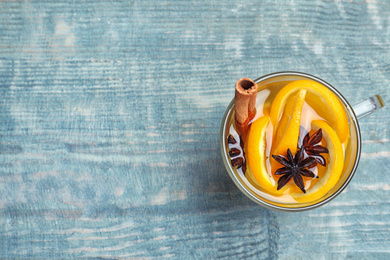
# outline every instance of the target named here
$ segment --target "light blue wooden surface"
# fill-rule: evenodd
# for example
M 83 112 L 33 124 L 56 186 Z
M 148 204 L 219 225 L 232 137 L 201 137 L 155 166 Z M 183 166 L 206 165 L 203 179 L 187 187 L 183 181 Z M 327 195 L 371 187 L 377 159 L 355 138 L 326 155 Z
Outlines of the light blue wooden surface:
M 390 120 L 388 107 L 361 121 L 363 144 L 361 162 L 354 179 L 345 191 L 327 206 L 308 212 L 291 214 L 276 212 L 259 207 L 239 192 L 225 171 L 219 152 L 219 128 L 223 113 L 234 94 L 234 82 L 241 77 L 256 77 L 276 71 L 292 70 L 310 73 L 330 82 L 353 104 L 374 94 L 380 94 L 389 105 L 390 89 L 390 1 L 157 1 L 15 1 L 0 2 L 0 258 L 66 258 L 70 257 L 207 259 L 220 258 L 289 259 L 390 259 Z

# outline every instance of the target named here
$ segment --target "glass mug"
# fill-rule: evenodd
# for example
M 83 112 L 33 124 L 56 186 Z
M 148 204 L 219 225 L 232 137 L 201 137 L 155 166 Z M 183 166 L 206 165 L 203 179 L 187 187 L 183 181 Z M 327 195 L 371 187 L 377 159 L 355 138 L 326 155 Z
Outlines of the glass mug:
M 238 170 L 232 166 L 228 152 L 229 148 L 227 139 L 230 132 L 232 117 L 234 114 L 234 98 L 228 106 L 223 117 L 220 133 L 220 144 L 222 159 L 228 173 L 237 187 L 249 198 L 260 205 L 264 206 L 271 209 L 289 212 L 309 210 L 323 205 L 329 202 L 344 190 L 353 177 L 358 166 L 361 150 L 361 138 L 358 120 L 374 112 L 384 106 L 382 98 L 378 95 L 373 96 L 366 100 L 359 103 L 352 107 L 342 95 L 333 87 L 328 83 L 314 76 L 308 74 L 297 72 L 277 72 L 277 73 L 268 74 L 253 81 L 258 84 L 260 90 L 262 86 L 273 84 L 286 84 L 293 81 L 300 80 L 310 80 L 318 82 L 333 92 L 341 102 L 344 108 L 348 118 L 350 130 L 350 141 L 345 153 L 344 166 L 342 175 L 334 187 L 326 194 L 317 200 L 303 203 L 295 202 L 287 202 L 279 201 L 265 192 L 254 187 L 245 176 L 243 172 Z

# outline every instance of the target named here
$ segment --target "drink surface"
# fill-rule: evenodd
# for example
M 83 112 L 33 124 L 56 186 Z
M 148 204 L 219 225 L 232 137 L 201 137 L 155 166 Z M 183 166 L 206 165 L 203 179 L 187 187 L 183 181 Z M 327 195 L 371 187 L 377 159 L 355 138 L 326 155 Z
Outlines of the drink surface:
M 343 177 L 345 170 L 344 164 L 350 160 L 350 127 L 344 107 L 335 94 L 326 87 L 319 83 L 311 80 L 283 80 L 258 83 L 258 92 L 256 102 L 256 116 L 251 120 L 249 129 L 243 138 L 237 135 L 232 115 L 228 135 L 235 140 L 234 145 L 231 141 L 226 149 L 236 151 L 231 154 L 232 163 L 241 179 L 243 183 L 264 200 L 273 204 L 289 206 L 293 207 L 301 203 L 314 203 L 326 197 L 334 190 L 336 185 Z M 287 159 L 282 164 L 277 157 Z M 310 164 L 305 166 L 303 161 Z

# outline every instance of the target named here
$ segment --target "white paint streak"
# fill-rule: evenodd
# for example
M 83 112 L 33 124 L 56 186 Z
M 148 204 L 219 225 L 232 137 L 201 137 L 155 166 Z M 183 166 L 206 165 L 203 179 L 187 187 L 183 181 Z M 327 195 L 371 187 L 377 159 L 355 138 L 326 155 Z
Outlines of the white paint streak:
M 122 196 L 124 191 L 124 187 L 116 187 L 114 192 L 115 196 L 120 197 L 118 196 Z
M 373 158 L 386 157 L 386 158 L 390 157 L 390 151 L 379 151 L 381 152 L 365 153 L 361 153 L 361 157 L 364 158 Z
M 340 228 L 340 230 L 345 227 L 350 226 L 385 226 L 389 225 L 389 223 L 383 222 L 374 221 L 370 222 L 365 222 L 353 223 L 337 221 L 332 221 L 334 222 L 326 223 L 316 223 L 314 226 L 317 228 Z M 337 231 L 340 232 L 342 233 L 342 231 Z M 358 227 L 355 228 L 358 229 Z
M 77 234 L 79 233 L 84 234 L 97 233 L 106 232 L 110 232 L 121 231 L 121 230 L 130 228 L 134 227 L 134 222 L 131 220 L 130 220 L 114 226 L 110 227 L 96 229 L 80 228 L 75 228 L 71 229 L 63 230 L 58 231 L 57 234 L 73 234 L 73 233 Z M 52 233 L 47 233 L 50 234 Z
M 166 229 L 164 228 L 156 228 L 152 230 L 156 232 L 164 231 Z
M 156 133 L 147 133 L 146 135 L 150 137 L 156 137 L 161 135 L 157 133 Z
M 346 18 L 346 13 L 345 8 L 343 2 L 344 1 L 338 0 L 334 0 L 335 3 L 339 12 L 341 17 L 344 18 Z
M 165 205 L 170 202 L 179 200 L 183 200 L 187 199 L 187 194 L 186 190 L 176 191 L 174 191 L 170 192 L 168 188 L 169 187 L 165 187 L 161 189 L 159 193 L 151 198 L 149 205 L 154 206 L 158 206 Z
M 74 46 L 75 38 L 75 36 L 73 32 L 74 29 L 73 26 L 72 26 L 68 24 L 64 21 L 60 20 L 61 21 L 58 21 L 55 28 L 55 32 L 54 34 L 55 38 L 60 38 L 64 40 L 64 45 L 67 46 Z
M 362 185 L 364 184 L 355 185 L 351 186 L 354 187 L 356 186 L 358 190 L 377 190 L 386 191 L 390 190 L 390 184 L 386 184 L 378 183 L 378 184 Z
M 350 215 L 353 213 L 341 211 L 340 210 L 336 210 L 328 213 L 327 212 L 323 213 L 309 214 L 310 217 L 336 217 L 348 215 Z M 349 213 L 351 214 L 348 214 Z
M 189 139 L 185 139 L 185 140 L 180 141 L 182 142 L 189 143 L 198 142 L 198 140 Z
M 119 239 L 132 237 L 140 234 L 138 233 L 131 233 L 129 234 L 122 235 L 116 236 L 101 236 L 83 237 L 70 237 L 65 239 L 65 240 L 70 241 L 91 241 L 98 240 L 115 239 Z
M 127 242 L 122 245 L 118 245 L 114 246 L 101 248 L 102 247 L 97 248 L 91 247 L 83 247 L 69 250 L 69 252 L 74 253 L 91 252 L 110 251 L 115 251 L 122 250 L 129 247 L 133 246 L 134 242 Z
M 313 47 L 313 49 L 314 53 L 318 55 L 322 55 L 323 53 L 323 46 L 321 42 L 316 42 Z
M 151 205 L 156 206 L 163 205 L 167 204 L 169 200 L 169 192 L 168 187 L 163 187 L 158 194 L 152 198 L 150 203 L 148 204 Z
M 375 24 L 378 30 L 382 30 L 383 28 L 381 24 L 380 17 L 378 14 L 378 9 L 376 5 L 378 3 L 374 3 L 370 1 L 367 1 L 367 10 L 370 15 L 371 18 L 373 22 L 373 24 Z
M 364 144 L 373 144 L 371 143 L 378 144 L 376 143 L 381 144 L 386 143 L 390 141 L 389 139 L 385 138 L 377 140 L 365 140 L 361 142 Z M 377 124 L 376 122 L 375 124 Z
M 61 175 L 61 173 L 60 172 L 52 171 L 39 171 L 32 175 L 34 179 L 38 179 L 48 177 L 46 176 L 51 176 L 60 177 Z
M 355 206 L 360 205 L 362 204 L 357 201 L 334 201 L 331 203 L 329 203 L 328 207 L 332 207 L 345 206 Z
M 164 162 L 159 162 L 155 163 L 151 163 L 149 164 L 151 168 L 152 167 L 165 167 L 163 168 L 169 167 L 169 164 Z
M 160 153 L 164 153 L 167 151 L 165 150 L 150 150 L 146 153 L 151 154 Z
M 197 126 L 194 124 L 183 124 L 182 127 L 189 128 L 193 128 Z
M 151 240 L 156 240 L 154 241 L 161 240 L 165 240 L 169 238 L 168 236 L 159 236 L 154 238 Z
M 229 37 L 229 39 L 224 42 L 225 48 L 225 56 L 230 58 L 242 58 L 243 40 L 241 38 L 237 37 Z

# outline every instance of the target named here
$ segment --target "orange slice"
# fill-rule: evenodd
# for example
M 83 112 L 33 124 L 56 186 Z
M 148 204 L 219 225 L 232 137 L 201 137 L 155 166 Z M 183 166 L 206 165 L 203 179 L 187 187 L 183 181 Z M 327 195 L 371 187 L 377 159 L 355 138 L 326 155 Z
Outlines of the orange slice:
M 280 119 L 284 108 L 288 99 L 295 93 L 301 89 L 304 89 L 308 91 L 306 101 L 310 106 L 314 108 L 318 115 L 327 120 L 334 128 L 339 138 L 342 143 L 348 139 L 349 133 L 349 127 L 347 115 L 342 104 L 334 93 L 322 84 L 311 80 L 297 80 L 299 81 L 294 81 L 288 84 L 281 89 L 276 96 L 271 107 L 270 116 L 272 124 L 275 126 Z
M 275 126 L 274 127 L 275 131 L 274 132 L 273 140 L 281 140 L 286 131 L 287 128 L 290 121 L 290 116 L 285 116 L 288 115 L 292 115 L 294 110 L 295 105 L 297 100 L 297 95 L 299 94 L 296 94 L 296 95 L 290 98 L 289 99 L 286 103 L 285 107 L 283 111 L 283 115 L 280 120 L 281 121 L 277 121 Z
M 288 148 L 289 148 L 294 156 L 296 154 L 299 134 L 301 117 L 302 109 L 307 91 L 301 88 L 298 93 L 295 100 L 293 108 L 292 113 L 290 111 L 286 111 L 283 115 L 282 122 L 278 127 L 277 133 L 284 132 L 283 136 L 280 140 L 276 145 L 276 147 L 273 151 L 272 155 L 281 155 L 286 156 Z M 287 120 L 286 118 L 290 119 L 286 129 L 283 125 Z M 277 141 L 278 139 L 274 140 Z
M 322 130 L 324 140 L 325 139 L 329 153 L 329 161 L 326 170 L 324 174 L 318 181 L 314 186 L 307 190 L 306 194 L 302 194 L 292 195 L 300 202 L 309 202 L 314 201 L 321 198 L 327 194 L 336 185 L 339 180 L 343 170 L 344 164 L 344 154 L 343 150 L 342 145 L 336 133 L 333 129 L 329 124 L 322 120 L 314 120 L 311 125 L 313 130 L 317 131 L 320 127 Z
M 272 177 L 268 174 L 265 163 L 265 154 L 266 142 L 265 137 L 267 129 L 269 122 L 269 117 L 263 116 L 258 119 L 252 123 L 247 139 L 247 151 L 246 157 L 251 170 L 256 180 L 261 187 L 267 190 L 276 190 L 276 186 L 275 182 Z

